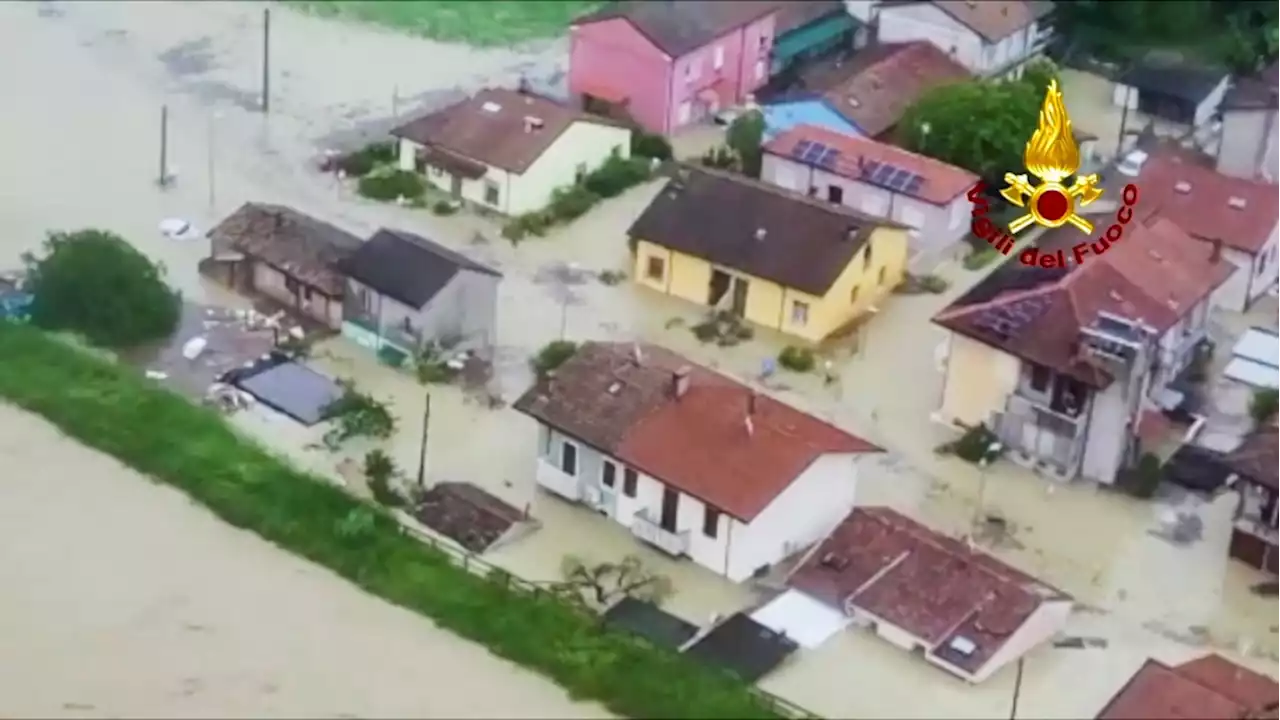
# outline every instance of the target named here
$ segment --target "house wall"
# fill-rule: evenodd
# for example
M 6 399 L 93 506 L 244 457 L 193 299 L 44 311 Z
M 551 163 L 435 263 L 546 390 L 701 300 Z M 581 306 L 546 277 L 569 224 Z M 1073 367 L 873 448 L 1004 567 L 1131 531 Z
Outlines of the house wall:
M 866 248 L 859 252 L 836 280 L 825 297 L 818 297 L 780 286 L 776 283 L 712 264 L 702 259 L 674 252 L 642 239 L 638 240 L 633 278 L 645 286 L 706 307 L 709 299 L 709 287 L 713 270 L 720 270 L 748 284 L 745 317 L 748 321 L 816 343 L 882 302 L 902 280 L 905 273 L 907 240 L 905 231 L 879 227 L 868 241 Z M 650 278 L 648 272 L 649 258 L 661 258 L 666 273 L 660 278 Z M 808 305 L 807 320 L 799 323 L 795 303 Z
M 1022 63 L 1038 54 L 1048 39 L 1035 22 L 993 43 L 986 42 L 982 37 L 931 3 L 911 3 L 879 8 L 876 12 L 879 26 L 878 37 L 880 42 L 889 43 L 924 40 L 951 54 L 955 60 L 976 74 L 987 76 L 994 74 L 1020 76 Z
M 1194 118 L 1196 127 L 1206 126 L 1218 112 L 1230 83 L 1230 77 L 1225 75 L 1210 93 L 1197 105 Z
M 1260 170 L 1268 171 L 1273 179 L 1277 174 L 1277 111 L 1273 109 L 1241 110 L 1224 111 L 1217 167 L 1218 172 L 1231 176 L 1253 179 Z
M 1255 256 L 1234 248 L 1222 248 L 1222 258 L 1237 268 L 1224 284 L 1217 289 L 1211 297 L 1212 304 L 1234 312 L 1243 312 L 1251 302 L 1266 292 L 1277 280 L 1277 272 L 1280 268 L 1280 263 L 1277 263 L 1277 229 L 1274 227 L 1266 243 Z
M 957 333 L 949 333 L 947 355 L 945 362 L 943 395 L 939 416 L 940 421 L 948 424 L 969 427 L 984 423 L 990 426 L 995 413 L 1004 411 L 1008 397 L 1016 389 L 1020 373 L 1020 361 L 1014 357 Z
M 486 164 L 486 174 L 476 179 L 462 178 L 460 182 L 460 193 L 458 197 L 476 205 L 488 208 L 503 214 L 518 214 L 525 210 L 515 210 L 510 201 L 513 194 L 513 187 L 518 183 L 520 176 Z M 427 166 L 423 176 L 432 187 L 445 194 L 452 194 L 454 182 L 454 175 L 435 166 Z M 402 138 L 399 142 L 399 166 L 401 170 L 411 171 L 415 170 L 415 157 L 424 148 L 421 144 Z M 491 183 L 498 191 L 497 202 L 489 202 L 485 192 Z
M 857 137 L 864 136 L 854 124 L 835 111 L 824 99 L 804 99 L 777 103 L 761 107 L 766 125 L 766 139 L 771 139 L 798 125 L 812 125 Z M 765 160 L 766 166 L 770 156 L 766 154 Z
M 1194 306 L 1161 336 L 1158 346 L 1160 362 L 1157 373 L 1151 384 L 1151 394 L 1165 388 L 1187 366 L 1194 355 L 1193 351 L 1198 341 L 1207 335 L 1210 299 L 1206 298 Z
M 720 110 L 743 103 L 750 94 L 768 81 L 770 70 L 770 49 L 774 42 L 775 14 L 770 13 L 756 21 L 728 32 L 710 43 L 674 60 L 667 125 L 671 133 L 683 127 L 708 120 Z M 709 101 L 702 99 L 707 93 L 715 98 Z
M 1093 393 L 1087 421 L 1085 447 L 1079 473 L 1085 479 L 1104 484 L 1113 484 L 1122 465 L 1133 434 L 1133 423 L 1137 420 L 1133 408 L 1136 399 L 1128 396 L 1125 380 L 1121 378 L 1102 391 Z
M 866 456 L 844 454 L 828 454 L 817 459 L 761 512 L 749 525 L 731 518 L 728 571 L 726 575 L 735 582 L 746 580 L 759 568 L 772 565 L 825 537 L 854 509 L 857 491 L 858 458 Z
M 348 293 L 353 302 L 365 302 L 361 312 L 378 330 L 376 337 L 353 329 L 349 334 L 361 344 L 373 343 L 372 349 L 376 351 L 385 343 L 408 353 L 415 353 L 429 341 L 456 340 L 458 350 L 471 350 L 485 357 L 489 357 L 495 341 L 497 293 L 500 278 L 486 274 L 462 270 L 422 309 L 413 308 L 352 280 L 348 280 Z
M 961 193 L 944 205 L 938 205 L 804 164 L 787 157 L 766 153 L 763 158 L 761 178 L 769 183 L 801 193 L 808 193 L 811 188 L 817 188 L 816 197 L 827 198 L 830 187 L 838 187 L 843 191 L 842 204 L 873 216 L 892 220 L 916 229 L 909 236 L 909 256 L 913 258 L 923 255 L 939 255 L 962 239 L 968 230 L 971 208 L 965 193 Z
M 335 329 L 341 327 L 342 319 L 341 302 L 333 299 L 318 291 L 301 284 L 296 285 L 296 291 L 289 288 L 290 281 L 287 275 L 268 264 L 257 260 L 251 260 L 253 290 L 292 308 L 310 318 Z
M 988 679 L 999 669 L 1025 655 L 1041 645 L 1048 642 L 1064 628 L 1074 605 L 1068 600 L 1051 600 L 1043 602 L 1009 638 L 1001 648 L 975 673 L 967 678 L 972 683 L 981 683 Z M 932 656 L 927 656 L 929 661 L 958 674 L 964 673 L 952 669 Z
M 1191 122 L 1193 127 L 1202 127 L 1208 124 L 1218 111 L 1229 85 L 1229 77 L 1224 76 L 1211 92 L 1197 104 L 1192 113 Z M 1117 82 L 1113 84 L 1112 97 L 1113 106 L 1123 109 L 1127 103 L 1130 111 L 1139 111 L 1141 96 L 1141 92 L 1138 88 Z M 1157 117 L 1155 119 L 1168 123 L 1177 123 L 1184 127 L 1186 123 L 1178 123 L 1177 118 Z M 1136 127 L 1141 124 L 1141 118 L 1130 116 L 1131 127 Z M 1143 116 L 1149 115 L 1144 111 Z
M 577 96 L 594 88 L 612 88 L 624 92 L 629 99 L 627 109 L 634 120 L 647 131 L 664 134 L 671 131 L 671 58 L 655 46 L 624 19 L 612 19 L 570 27 L 570 50 L 569 91 Z

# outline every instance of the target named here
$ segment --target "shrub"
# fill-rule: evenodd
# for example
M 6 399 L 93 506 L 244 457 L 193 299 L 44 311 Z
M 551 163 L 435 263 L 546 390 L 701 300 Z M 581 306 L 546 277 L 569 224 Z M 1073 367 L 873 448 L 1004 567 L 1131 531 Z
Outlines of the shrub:
M 335 447 L 349 439 L 360 437 L 383 439 L 390 437 L 395 431 L 395 418 L 385 404 L 375 400 L 372 396 L 358 391 L 352 381 L 339 381 L 344 393 L 326 408 L 324 414 L 335 423 L 335 427 L 325 433 L 324 439 L 326 446 Z
M 555 220 L 552 216 L 550 210 L 529 212 L 512 218 L 502 227 L 501 235 L 515 244 L 529 235 L 540 237 L 544 236 Z
M 365 147 L 342 156 L 337 160 L 337 167 L 350 177 L 363 177 L 382 165 L 393 163 L 397 160 L 398 151 L 395 142 L 386 141 L 373 143 Z
M 452 201 L 440 199 L 436 201 L 431 205 L 431 209 L 434 214 L 441 216 L 449 216 L 455 214 L 459 207 Z
M 417 173 L 398 169 L 370 174 L 360 178 L 357 187 L 359 194 L 370 199 L 384 201 L 395 201 L 399 199 L 414 200 L 421 198 L 425 194 L 426 188 L 424 180 Z
M 1142 499 L 1150 499 L 1156 494 L 1162 479 L 1161 463 L 1158 457 L 1150 453 L 1144 453 L 1134 467 L 1128 469 L 1122 473 L 1119 484 L 1121 488 L 1133 496 Z
M 649 162 L 643 158 L 634 158 L 626 159 L 611 155 L 603 165 L 585 177 L 582 185 L 601 198 L 612 198 L 645 181 L 651 176 Z
M 130 348 L 169 337 L 177 327 L 181 316 L 181 297 L 164 283 L 163 270 L 121 237 L 102 230 L 83 230 L 69 233 L 51 232 L 44 245 L 44 256 L 24 255 L 27 272 L 25 290 L 33 297 L 29 307 L 30 321 L 41 328 L 78 333 L 97 346 L 116 349 Z
M 966 255 L 962 262 L 964 268 L 968 270 L 976 270 L 981 269 L 990 264 L 1003 255 L 990 245 L 973 250 Z
M 709 149 L 700 157 L 700 162 L 703 166 L 715 169 L 733 169 L 737 162 L 737 160 L 733 150 L 724 145 L 720 145 Z
M 983 424 L 979 424 L 970 428 L 956 441 L 949 448 L 956 456 L 968 462 L 977 464 L 985 459 L 992 460 L 995 453 L 991 449 L 998 440 L 997 436 Z
M 566 188 L 560 188 L 554 191 L 548 210 L 555 219 L 562 222 L 570 222 L 582 216 L 588 211 L 599 201 L 600 197 L 582 185 L 577 185 Z
M 417 358 L 416 369 L 418 380 L 424 384 L 440 384 L 449 383 L 457 376 L 457 372 L 448 363 L 448 359 L 440 347 L 433 343 L 428 345 Z
M 394 462 L 388 454 L 381 450 L 376 449 L 368 452 L 364 459 L 364 472 L 367 485 L 375 501 L 384 506 L 394 508 L 403 507 L 406 503 L 405 499 L 392 486 L 392 482 L 398 474 L 398 470 Z
M 633 157 L 656 159 L 663 161 L 670 160 L 673 156 L 673 148 L 667 139 L 661 135 L 648 133 L 641 131 L 636 131 L 632 133 L 630 150 Z
M 1254 391 L 1250 401 L 1249 412 L 1256 427 L 1262 426 L 1275 415 L 1280 407 L 1280 392 L 1275 389 L 1259 389 Z
M 816 367 L 816 356 L 812 350 L 796 346 L 786 346 L 778 357 L 778 362 L 783 368 L 800 373 L 809 373 Z
M 539 350 L 530 361 L 531 367 L 539 378 L 543 378 L 564 363 L 576 353 L 578 348 L 576 343 L 568 340 L 556 340 L 549 343 Z
M 214 412 L 190 403 L 128 369 L 116 367 L 48 337 L 29 326 L 0 323 L 0 397 L 44 417 L 68 435 L 182 491 L 228 522 L 330 570 L 366 591 L 433 620 L 441 627 L 487 647 L 495 654 L 547 676 L 577 697 L 601 701 L 613 715 L 624 717 L 777 718 L 779 714 L 747 684 L 686 657 L 603 627 L 596 616 L 577 611 L 551 595 L 478 576 L 458 566 L 448 555 L 411 537 L 386 513 L 361 502 L 329 482 L 301 471 L 245 438 Z

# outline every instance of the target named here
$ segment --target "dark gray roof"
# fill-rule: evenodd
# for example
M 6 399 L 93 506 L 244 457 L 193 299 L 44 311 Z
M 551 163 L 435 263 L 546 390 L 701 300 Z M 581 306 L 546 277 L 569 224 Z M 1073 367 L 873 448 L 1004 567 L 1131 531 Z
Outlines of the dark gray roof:
M 736 0 L 731 2 L 716 0 L 628 0 L 608 4 L 575 20 L 574 24 L 584 24 L 613 19 L 625 19 L 658 48 L 672 57 L 678 57 L 704 46 L 728 32 L 776 11 L 779 3 L 768 0 Z
M 1229 73 L 1221 69 L 1197 66 L 1186 63 L 1164 63 L 1157 61 L 1147 61 L 1137 65 L 1122 75 L 1121 82 L 1135 88 L 1140 92 L 1155 93 L 1195 103 L 1201 103 Z
M 350 278 L 388 297 L 414 308 L 422 308 L 462 269 L 500 277 L 500 273 L 457 252 L 420 236 L 400 230 L 384 229 L 379 230 L 351 256 L 341 263 L 340 268 Z

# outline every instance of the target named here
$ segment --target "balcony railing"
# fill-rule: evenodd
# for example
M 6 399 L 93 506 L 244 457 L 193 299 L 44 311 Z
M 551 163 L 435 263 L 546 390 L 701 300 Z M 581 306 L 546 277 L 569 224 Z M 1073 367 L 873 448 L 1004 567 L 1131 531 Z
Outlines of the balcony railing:
M 536 480 L 539 485 L 556 494 L 570 501 L 577 502 L 581 500 L 582 494 L 581 485 L 577 477 L 572 476 L 564 472 L 553 463 L 543 458 L 537 458 Z
M 678 557 L 687 554 L 689 543 L 689 531 L 673 532 L 665 529 L 657 522 L 653 520 L 652 515 L 647 509 L 642 509 L 635 514 L 631 526 L 632 533 L 639 539 L 674 557 Z

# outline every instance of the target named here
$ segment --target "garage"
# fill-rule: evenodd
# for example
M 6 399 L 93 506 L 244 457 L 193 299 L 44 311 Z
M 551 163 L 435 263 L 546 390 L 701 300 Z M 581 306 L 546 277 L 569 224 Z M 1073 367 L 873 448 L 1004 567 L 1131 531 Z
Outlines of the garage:
M 788 590 L 751 614 L 751 618 L 758 623 L 792 639 L 803 648 L 810 649 L 817 648 L 832 636 L 848 627 L 852 619 L 832 607 L 796 590 Z

